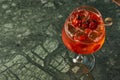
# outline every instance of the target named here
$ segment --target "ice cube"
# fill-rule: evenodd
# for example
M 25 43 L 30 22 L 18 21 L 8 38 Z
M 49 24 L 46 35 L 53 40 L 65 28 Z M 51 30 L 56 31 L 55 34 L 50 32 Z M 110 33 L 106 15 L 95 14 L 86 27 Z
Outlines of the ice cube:
M 83 31 L 78 30 L 78 32 L 77 30 L 74 36 L 74 40 L 79 41 L 83 41 L 87 40 L 87 37 Z
M 94 42 L 97 42 L 99 38 L 99 33 L 95 30 L 93 31 L 88 34 L 88 38 Z
M 75 35 L 76 31 L 76 29 L 72 26 L 74 25 L 68 24 L 68 28 L 67 29 L 70 36 L 73 37 Z

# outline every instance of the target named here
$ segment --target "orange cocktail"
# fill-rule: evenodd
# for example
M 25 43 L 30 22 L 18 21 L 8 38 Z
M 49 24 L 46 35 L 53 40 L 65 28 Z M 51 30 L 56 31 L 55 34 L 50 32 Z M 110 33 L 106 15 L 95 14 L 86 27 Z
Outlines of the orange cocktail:
M 74 10 L 68 17 L 65 22 L 62 32 L 62 39 L 66 47 L 70 50 L 78 54 L 91 54 L 99 50 L 103 44 L 105 39 L 105 31 L 104 22 L 103 22 L 101 14 L 93 9 L 89 8 L 85 6 L 81 6 L 83 7 L 80 7 Z

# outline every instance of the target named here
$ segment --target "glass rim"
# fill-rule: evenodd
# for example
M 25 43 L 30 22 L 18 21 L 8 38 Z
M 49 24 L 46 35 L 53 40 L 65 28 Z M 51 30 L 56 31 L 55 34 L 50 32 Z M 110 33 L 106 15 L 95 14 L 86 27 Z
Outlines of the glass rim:
M 92 6 L 88 5 L 83 5 L 81 6 L 76 8 L 72 10 L 72 11 L 69 16 L 76 10 L 81 9 L 85 9 L 91 11 L 88 9 L 92 9 L 96 11 L 96 12 L 93 12 L 96 13 L 97 12 L 99 15 L 99 16 L 103 17 L 102 16 L 99 10 L 96 8 Z

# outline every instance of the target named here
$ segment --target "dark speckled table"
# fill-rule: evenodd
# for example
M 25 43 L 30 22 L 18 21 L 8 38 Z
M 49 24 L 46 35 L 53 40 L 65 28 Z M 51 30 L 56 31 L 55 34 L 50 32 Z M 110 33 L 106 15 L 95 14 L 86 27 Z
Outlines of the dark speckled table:
M 111 17 L 113 20 L 113 25 L 109 27 L 106 27 L 106 39 L 102 49 L 95 53 L 96 60 L 96 64 L 91 74 L 92 75 L 94 76 L 95 80 L 120 80 L 120 7 L 118 6 L 110 0 L 0 0 L 0 80 L 83 80 L 81 79 L 77 79 L 75 75 L 74 74 L 70 75 L 70 67 L 65 59 L 68 58 L 68 51 L 63 44 L 61 38 L 61 31 L 65 20 L 69 14 L 73 9 L 82 5 L 90 5 L 97 8 L 101 13 L 104 19 L 106 17 Z

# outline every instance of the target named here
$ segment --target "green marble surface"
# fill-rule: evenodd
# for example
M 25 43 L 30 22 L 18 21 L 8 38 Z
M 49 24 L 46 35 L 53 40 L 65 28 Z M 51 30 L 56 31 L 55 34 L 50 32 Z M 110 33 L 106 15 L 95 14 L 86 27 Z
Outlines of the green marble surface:
M 73 75 L 69 75 L 69 71 L 70 67 L 66 62 L 65 60 L 66 56 L 66 51 L 68 51 L 63 44 L 61 38 L 61 31 L 65 20 L 71 11 L 75 8 L 84 5 L 90 5 L 97 8 L 101 13 L 104 19 L 106 17 L 111 17 L 113 20 L 113 25 L 109 27 L 106 27 L 106 38 L 105 43 L 102 48 L 97 52 L 95 54 L 96 60 L 96 64 L 93 71 L 92 72 L 93 77 L 94 75 L 95 80 L 120 80 L 120 7 L 118 6 L 110 0 L 0 0 L 0 80 L 79 80 L 81 79 L 76 79 L 74 73 Z

